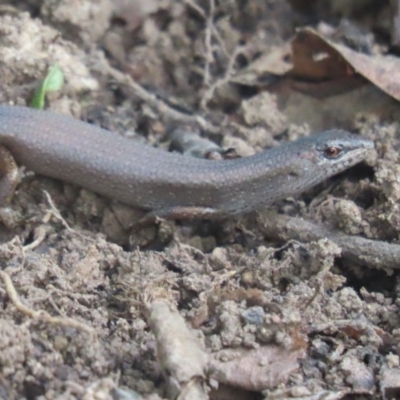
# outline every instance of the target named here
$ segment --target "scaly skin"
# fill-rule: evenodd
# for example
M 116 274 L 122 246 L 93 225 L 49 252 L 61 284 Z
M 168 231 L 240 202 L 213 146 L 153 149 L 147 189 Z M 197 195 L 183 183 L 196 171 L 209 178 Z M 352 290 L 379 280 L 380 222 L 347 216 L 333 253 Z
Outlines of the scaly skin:
M 69 182 L 116 200 L 146 210 L 151 210 L 151 216 L 160 216 L 170 218 L 193 218 L 240 214 L 263 207 L 279 199 L 295 195 L 348 168 L 364 159 L 368 150 L 374 146 L 371 141 L 341 130 L 331 130 L 270 149 L 249 157 L 232 160 L 214 161 L 198 159 L 167 152 L 140 144 L 116 134 L 67 116 L 15 106 L 0 106 L 0 142 L 13 156 L 18 163 L 39 174 Z M 6 198 L 9 194 L 1 193 L 11 188 L 10 184 L 0 185 L 0 199 Z M 339 149 L 339 154 L 334 157 L 328 157 L 332 149 Z M 10 174 L 5 167 L 0 165 L 7 178 Z

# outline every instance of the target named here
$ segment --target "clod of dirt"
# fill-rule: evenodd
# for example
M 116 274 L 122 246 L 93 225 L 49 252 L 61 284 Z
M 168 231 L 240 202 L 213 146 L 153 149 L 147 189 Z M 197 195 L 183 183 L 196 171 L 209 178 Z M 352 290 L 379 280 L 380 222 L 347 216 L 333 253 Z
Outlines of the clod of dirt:
M 114 6 L 112 0 L 77 0 L 73 1 L 65 0 L 58 1 L 44 0 L 41 6 L 41 13 L 45 20 L 55 26 L 62 34 L 66 38 L 75 39 L 79 37 L 87 48 L 93 47 L 93 43 L 95 43 L 102 37 L 109 26 L 112 14 L 114 10 Z
M 72 93 L 76 95 L 85 91 L 94 91 L 98 89 L 98 82 L 89 71 L 87 64 L 88 60 L 84 52 L 71 42 L 64 40 L 60 35 L 58 31 L 44 24 L 39 20 L 31 18 L 26 12 L 17 17 L 0 16 L 0 34 L 2 38 L 2 44 L 0 48 L 0 66 L 2 73 L 3 85 L 21 85 L 26 84 L 27 77 L 32 82 L 42 80 L 51 65 L 58 64 L 62 70 L 65 77 L 64 93 Z M 7 97 L 3 90 L 2 98 L 4 102 Z

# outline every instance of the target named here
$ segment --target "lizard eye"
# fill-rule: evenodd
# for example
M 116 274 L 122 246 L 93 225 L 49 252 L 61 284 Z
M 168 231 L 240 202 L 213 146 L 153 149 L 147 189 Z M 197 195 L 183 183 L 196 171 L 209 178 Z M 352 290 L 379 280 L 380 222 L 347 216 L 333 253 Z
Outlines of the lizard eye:
M 330 159 L 335 158 L 341 153 L 341 149 L 338 147 L 332 146 L 330 146 L 325 149 L 324 148 L 324 153 L 325 157 Z

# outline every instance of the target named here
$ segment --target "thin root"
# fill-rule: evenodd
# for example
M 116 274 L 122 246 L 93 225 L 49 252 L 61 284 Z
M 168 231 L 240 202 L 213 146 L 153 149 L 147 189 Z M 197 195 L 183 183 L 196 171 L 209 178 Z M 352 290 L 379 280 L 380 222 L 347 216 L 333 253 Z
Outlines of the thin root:
M 32 309 L 23 304 L 21 301 L 8 273 L 0 270 L 0 278 L 3 280 L 5 288 L 10 300 L 16 308 L 19 311 L 28 317 L 32 319 L 40 320 L 46 323 L 64 327 L 73 328 L 78 330 L 85 331 L 95 336 L 95 331 L 89 326 L 85 324 L 75 320 L 71 318 L 59 317 L 54 317 L 50 315 L 45 311 L 42 310 L 38 311 Z

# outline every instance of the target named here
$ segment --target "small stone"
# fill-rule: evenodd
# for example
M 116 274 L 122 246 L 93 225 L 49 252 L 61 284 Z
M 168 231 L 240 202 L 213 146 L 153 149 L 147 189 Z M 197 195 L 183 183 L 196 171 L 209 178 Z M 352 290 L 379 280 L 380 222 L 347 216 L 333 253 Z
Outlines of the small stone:
M 262 325 L 264 320 L 264 311 L 262 307 L 258 306 L 254 306 L 249 308 L 241 313 L 241 315 L 244 321 L 248 324 L 250 324 L 258 326 Z

